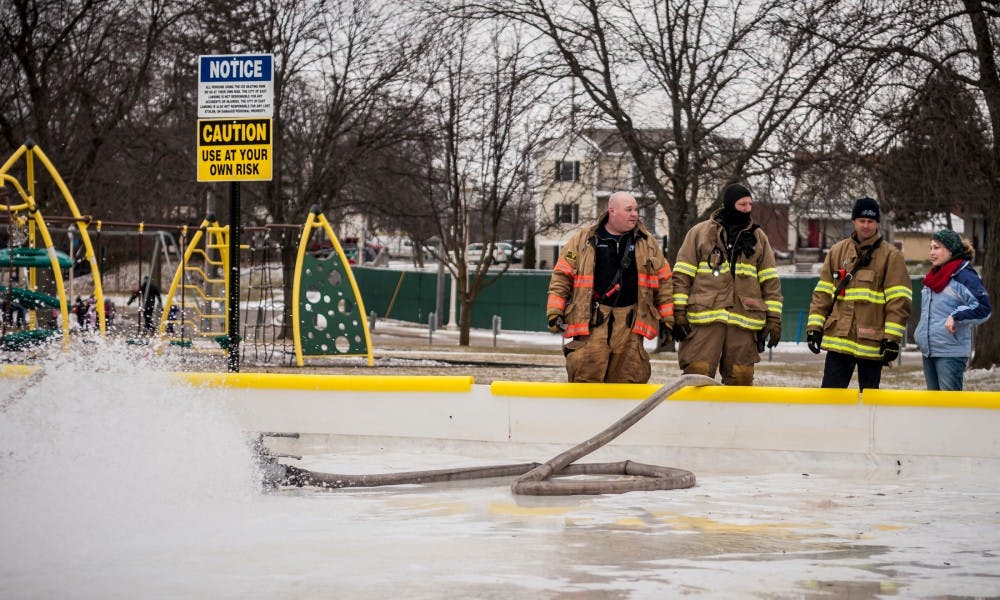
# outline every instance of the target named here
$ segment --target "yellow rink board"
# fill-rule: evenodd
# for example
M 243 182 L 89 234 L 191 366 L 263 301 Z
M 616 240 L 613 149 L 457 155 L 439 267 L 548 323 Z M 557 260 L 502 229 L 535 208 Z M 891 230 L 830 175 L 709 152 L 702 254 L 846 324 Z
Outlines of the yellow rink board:
M 704 387 L 685 387 L 669 397 L 667 401 L 780 404 L 868 405 L 872 406 L 1000 409 L 1000 391 L 869 390 L 862 393 L 855 389 L 832 389 L 785 387 L 708 386 Z M 250 389 L 269 389 L 315 391 L 350 391 L 396 393 L 419 392 L 466 393 L 471 391 L 475 381 L 472 375 L 438 376 L 399 376 L 298 374 L 294 373 L 231 373 L 175 372 L 170 375 L 176 380 L 199 386 Z M 653 394 L 661 384 L 601 384 L 512 381 L 496 381 L 489 385 L 489 393 L 494 396 L 532 398 L 642 400 Z M 0 365 L 0 379 L 21 379 L 29 377 L 41 370 L 36 365 Z
M 175 379 L 206 387 L 224 387 L 258 389 L 272 389 L 318 391 L 404 392 L 468 392 L 472 389 L 473 379 L 472 375 L 464 376 L 366 376 L 298 374 L 252 373 L 172 373 Z
M 770 387 L 706 386 L 683 388 L 669 397 L 668 401 L 730 402 L 749 403 L 820 404 L 859 404 L 859 391 L 849 389 L 781 388 Z M 641 400 L 647 398 L 660 388 L 660 384 L 608 384 L 499 381 L 491 383 L 491 393 L 495 395 L 542 398 L 560 398 Z

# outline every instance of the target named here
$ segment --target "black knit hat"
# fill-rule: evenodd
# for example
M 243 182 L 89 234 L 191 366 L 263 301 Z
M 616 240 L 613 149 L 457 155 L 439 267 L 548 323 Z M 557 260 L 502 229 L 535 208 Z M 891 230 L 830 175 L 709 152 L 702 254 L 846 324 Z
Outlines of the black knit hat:
M 733 183 L 725 188 L 723 194 L 723 208 L 733 208 L 736 202 L 741 199 L 748 196 L 752 196 L 752 194 L 748 188 L 738 183 Z
M 877 201 L 869 197 L 864 197 L 857 200 L 852 211 L 851 219 L 866 218 L 874 219 L 875 221 L 880 222 L 880 208 Z

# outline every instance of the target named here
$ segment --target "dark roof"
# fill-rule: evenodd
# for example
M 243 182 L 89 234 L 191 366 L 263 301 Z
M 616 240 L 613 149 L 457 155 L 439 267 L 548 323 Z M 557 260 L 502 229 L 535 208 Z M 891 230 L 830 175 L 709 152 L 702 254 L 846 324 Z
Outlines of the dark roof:
M 615 128 L 589 128 L 581 131 L 581 135 L 595 143 L 602 152 L 613 153 L 627 153 L 628 149 L 619 131 Z M 650 145 L 661 146 L 666 144 L 673 139 L 672 133 L 666 129 L 660 128 L 656 129 L 641 129 L 636 131 L 640 140 Z

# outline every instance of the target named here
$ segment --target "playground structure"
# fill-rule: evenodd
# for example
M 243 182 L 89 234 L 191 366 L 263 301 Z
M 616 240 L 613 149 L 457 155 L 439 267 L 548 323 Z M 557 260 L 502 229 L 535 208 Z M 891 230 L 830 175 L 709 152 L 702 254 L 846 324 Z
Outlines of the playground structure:
M 229 225 L 221 226 L 212 214 L 198 226 L 139 223 L 103 220 L 82 214 L 60 175 L 41 149 L 29 141 L 15 152 L 0 169 L 0 206 L 7 215 L 7 247 L 0 251 L 0 272 L 6 268 L 6 285 L 0 285 L 1 313 L 0 350 L 22 350 L 57 336 L 66 350 L 71 339 L 70 313 L 88 310 L 94 311 L 94 330 L 102 336 L 108 335 L 109 314 L 115 307 L 105 296 L 99 247 L 102 236 L 131 236 L 137 240 L 138 273 L 129 303 L 138 297 L 135 334 L 130 343 L 152 345 L 160 351 L 172 347 L 211 352 L 229 349 Z M 306 357 L 365 356 L 369 365 L 374 363 L 364 306 L 345 253 L 325 217 L 314 207 L 304 225 L 284 224 L 240 228 L 252 242 L 241 247 L 240 271 L 250 270 L 237 308 L 241 330 L 236 333 L 245 359 L 250 353 L 255 362 L 294 361 L 302 367 Z M 44 214 L 36 195 L 36 163 L 41 164 L 54 183 L 69 214 Z M 94 281 L 91 301 L 73 303 L 74 257 L 81 251 Z M 286 271 L 279 257 L 290 244 L 298 243 L 292 281 L 285 281 Z M 324 235 L 334 251 L 318 257 L 305 252 L 311 238 Z M 66 231 L 70 253 L 56 249 L 53 232 Z M 143 272 L 145 237 L 154 241 L 147 271 Z M 44 327 L 43 310 L 53 310 L 59 327 Z M 161 296 L 158 284 L 161 271 L 171 279 L 165 295 Z M 23 160 L 25 185 L 11 171 Z M 39 287 L 54 288 L 54 295 L 41 291 Z M 53 222 L 67 225 L 65 229 L 52 228 Z M 41 287 L 43 273 L 52 279 Z M 57 208 L 46 205 L 45 212 L 57 212 Z M 291 305 L 285 301 L 290 288 Z
M 68 349 L 70 328 L 68 300 L 63 283 L 62 268 L 43 214 L 36 201 L 36 160 L 42 165 L 51 177 L 73 217 L 80 221 L 80 234 L 92 272 L 98 273 L 97 262 L 88 233 L 87 224 L 62 178 L 43 151 L 30 141 L 20 147 L 0 168 L 0 185 L 5 190 L 3 208 L 8 216 L 8 268 L 19 268 L 14 262 L 13 232 L 16 226 L 24 225 L 26 232 L 26 244 L 33 259 L 39 259 L 37 237 L 42 236 L 43 248 L 49 259 L 49 266 L 56 287 L 63 347 Z M 2 342 L 16 348 L 29 339 L 45 339 L 54 335 L 55 331 L 38 328 L 34 309 L 27 309 L 31 314 L 28 321 L 29 331 L 38 332 L 31 334 L 6 334 L 6 328 L 13 302 L 13 282 L 8 279 Z M 101 332 L 105 332 L 104 298 L 99 276 L 94 277 L 94 295 L 98 303 L 98 325 Z M 28 291 L 37 293 L 39 265 L 42 261 L 28 266 Z M 23 157 L 25 164 L 25 185 L 9 173 L 13 166 Z M 11 197 L 15 193 L 19 199 L 16 203 L 11 202 Z M 46 299 L 48 306 L 55 303 Z M 13 187 L 13 194 L 8 190 Z

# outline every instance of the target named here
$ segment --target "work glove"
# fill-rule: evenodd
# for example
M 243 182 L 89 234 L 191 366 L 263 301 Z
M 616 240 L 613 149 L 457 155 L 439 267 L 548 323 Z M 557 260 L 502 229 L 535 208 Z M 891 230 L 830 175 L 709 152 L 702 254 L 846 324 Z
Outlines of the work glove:
M 895 341 L 887 339 L 883 339 L 881 343 L 880 352 L 882 356 L 882 361 L 884 365 L 888 365 L 894 361 L 899 357 L 900 349 L 899 343 Z
M 823 336 L 822 332 L 818 330 L 808 330 L 806 336 L 807 346 L 812 353 L 819 354 L 821 350 L 821 344 Z
M 781 322 L 779 318 L 771 316 L 768 316 L 764 328 L 760 331 L 761 340 L 767 338 L 767 347 L 772 348 L 779 344 L 781 337 Z
M 564 316 L 560 314 L 553 314 L 549 315 L 548 322 L 548 327 L 551 332 L 556 333 L 560 333 L 566 331 L 566 326 Z
M 667 322 L 661 322 L 659 327 L 658 344 L 658 349 L 672 343 L 671 327 Z
M 679 342 L 684 341 L 691 335 L 692 329 L 688 321 L 686 314 L 686 310 L 679 310 L 675 309 L 674 318 L 674 324 L 672 330 L 672 334 L 674 339 Z

